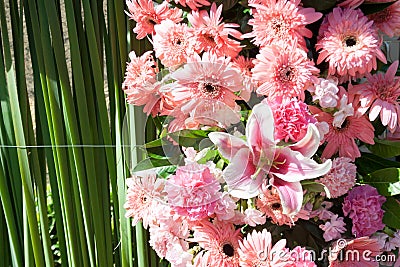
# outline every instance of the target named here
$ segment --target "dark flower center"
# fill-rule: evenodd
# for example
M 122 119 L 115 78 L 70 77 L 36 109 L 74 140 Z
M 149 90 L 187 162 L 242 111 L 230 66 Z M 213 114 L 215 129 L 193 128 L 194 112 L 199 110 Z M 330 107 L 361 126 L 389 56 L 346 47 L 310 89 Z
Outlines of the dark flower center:
M 203 96 L 209 97 L 213 98 L 218 97 L 220 89 L 219 86 L 209 83 L 200 83 L 199 85 L 199 89 Z
M 232 245 L 228 243 L 223 245 L 223 250 L 224 254 L 225 254 L 230 257 L 234 256 L 234 249 Z
M 280 76 L 281 80 L 286 82 L 294 80 L 296 75 L 295 75 L 296 73 L 294 68 L 290 66 L 286 67 L 285 69 L 285 67 L 280 70 Z
M 281 208 L 281 204 L 277 202 L 278 203 L 273 203 L 271 206 L 271 207 L 273 210 L 277 210 Z
M 349 120 L 346 118 L 343 122 L 340 128 L 338 126 L 337 128 L 335 127 L 336 130 L 340 132 L 346 129 L 349 125 Z
M 345 41 L 344 41 L 346 46 L 349 47 L 351 47 L 357 44 L 357 39 L 353 36 L 348 36 L 350 37 L 346 37 Z

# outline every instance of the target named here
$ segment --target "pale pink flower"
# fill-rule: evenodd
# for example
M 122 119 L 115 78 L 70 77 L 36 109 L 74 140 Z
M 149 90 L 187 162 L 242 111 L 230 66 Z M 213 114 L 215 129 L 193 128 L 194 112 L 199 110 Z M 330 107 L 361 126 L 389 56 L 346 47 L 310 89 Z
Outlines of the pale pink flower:
M 191 264 L 193 256 L 192 254 L 183 249 L 181 245 L 177 243 L 172 243 L 174 244 L 169 245 L 165 257 L 171 264 L 171 266 L 176 267 L 185 267 L 192 266 Z
M 248 23 L 253 26 L 252 32 L 243 35 L 243 37 L 248 38 L 254 37 L 253 42 L 261 47 L 280 42 L 284 43 L 291 42 L 297 39 L 298 43 L 301 47 L 306 48 L 304 36 L 308 38 L 312 37 L 312 32 L 306 28 L 306 25 L 317 21 L 322 17 L 321 13 L 317 12 L 312 8 L 304 8 L 299 5 L 302 0 L 294 0 L 290 1 L 282 0 L 268 0 L 261 4 L 250 4 L 253 13 L 253 17 Z
M 244 223 L 250 226 L 254 227 L 257 225 L 261 225 L 265 224 L 266 220 L 264 213 L 256 209 L 252 208 L 247 208 L 244 212 L 245 216 L 244 219 Z
M 369 108 L 369 117 L 370 121 L 374 121 L 380 113 L 380 118 L 383 125 L 388 127 L 392 134 L 396 130 L 400 122 L 398 118 L 400 117 L 400 106 L 399 102 L 400 92 L 400 79 L 396 75 L 395 77 L 399 62 L 395 61 L 387 70 L 386 74 L 381 73 L 377 73 L 373 75 L 367 73 L 367 83 L 355 85 L 349 88 L 349 92 L 356 95 L 359 95 L 360 106 L 359 110 L 363 115 Z
M 343 95 L 340 100 L 340 102 L 338 106 L 338 111 L 336 111 L 333 115 L 333 121 L 332 123 L 333 127 L 337 128 L 341 128 L 346 118 L 354 115 L 354 109 L 352 105 L 352 103 L 348 103 L 348 98 L 347 94 L 343 94 Z
M 318 209 L 311 211 L 310 216 L 311 218 L 316 217 L 317 217 L 321 220 L 324 221 L 328 220 L 334 216 L 334 213 L 328 210 L 333 206 L 333 202 L 323 201 Z
M 255 230 L 251 233 L 247 234 L 246 238 L 238 244 L 240 247 L 238 251 L 240 256 L 240 267 L 267 266 L 272 266 L 276 267 L 285 266 L 286 263 L 281 259 L 280 254 L 284 249 L 286 244 L 286 240 L 284 239 L 279 240 L 273 247 L 272 244 L 272 238 L 271 233 L 264 229 L 261 233 Z
M 370 3 L 385 3 L 395 1 L 393 0 L 366 0 L 368 1 L 362 0 L 339 0 L 340 4 L 339 2 L 338 6 L 349 8 L 356 8 L 365 2 Z
M 157 114 L 160 109 L 160 102 L 161 98 L 159 92 L 159 86 L 156 82 L 156 73 L 159 71 L 152 55 L 152 51 L 148 51 L 138 58 L 133 50 L 129 54 L 130 62 L 128 63 L 126 68 L 125 79 L 122 86 L 124 91 L 127 95 L 127 102 L 131 104 L 139 106 L 144 105 L 144 110 L 147 114 L 152 113 L 153 115 Z
M 390 37 L 399 36 L 400 34 L 400 1 L 396 1 L 388 7 L 381 11 L 372 14 L 367 16 L 369 19 L 374 21 L 374 25 L 380 29 L 383 33 Z M 394 0 L 389 0 L 392 1 Z
M 156 218 L 153 209 L 164 196 L 163 192 L 165 181 L 161 179 L 157 179 L 157 174 L 152 171 L 144 171 L 136 173 L 133 177 L 126 180 L 126 183 L 128 187 L 127 193 L 126 200 L 124 207 L 127 211 L 125 215 L 127 217 L 133 217 L 132 225 L 136 225 L 140 219 L 143 221 L 143 225 L 146 229 Z
M 233 28 L 239 27 L 239 24 L 229 23 L 223 23 L 221 15 L 223 6 L 221 5 L 217 8 L 216 4 L 213 3 L 210 10 L 210 15 L 206 10 L 192 11 L 187 17 L 193 29 L 195 40 L 196 38 L 196 52 L 200 53 L 204 51 L 211 52 L 220 56 L 236 57 L 241 50 L 240 42 L 230 38 L 230 36 L 240 40 L 241 39 L 241 33 Z
M 310 218 L 313 207 L 313 204 L 309 202 L 308 202 L 304 205 L 303 205 L 299 212 L 294 216 L 293 220 L 296 221 L 299 219 L 305 220 L 309 220 Z
M 371 239 L 375 239 L 379 243 L 380 247 L 383 251 L 388 251 L 385 248 L 385 244 L 387 243 L 387 239 L 390 237 L 385 233 L 379 232 L 374 233 L 371 237 Z M 389 252 L 391 250 L 390 248 Z
M 290 99 L 286 99 L 282 101 L 268 101 L 273 113 L 274 119 L 275 132 L 274 135 L 276 142 L 282 141 L 287 142 L 297 142 L 301 140 L 306 134 L 308 130 L 308 123 L 315 123 L 316 119 L 310 114 L 308 110 L 308 106 L 303 102 L 295 98 Z
M 254 197 L 259 194 L 259 187 L 264 181 L 268 173 L 275 178 L 270 180 L 271 185 L 275 186 L 281 194 L 284 204 L 283 208 L 287 214 L 295 214 L 300 210 L 303 196 L 300 180 L 315 178 L 328 172 L 332 163 L 328 160 L 322 164 L 318 164 L 311 158 L 315 153 L 319 146 L 319 136 L 318 131 L 313 124 L 309 124 L 309 129 L 303 139 L 296 143 L 285 147 L 276 146 L 274 142 L 274 130 L 273 113 L 266 102 L 255 105 L 249 118 L 246 127 L 246 141 L 236 136 L 220 132 L 213 132 L 209 134 L 209 138 L 217 147 L 222 156 L 228 159 L 230 163 L 224 171 L 224 176 L 229 191 L 232 196 L 246 199 Z
M 369 185 L 364 185 L 353 188 L 349 193 L 344 200 L 343 205 L 343 212 L 345 216 L 349 216 L 352 220 L 353 226 L 352 231 L 355 236 L 368 236 L 374 233 L 379 230 L 382 230 L 385 226 L 382 222 L 384 212 L 382 208 L 382 204 L 387 200 L 384 196 L 379 195 L 378 191 L 373 187 Z
M 160 59 L 162 64 L 166 67 L 175 67 L 186 62 L 188 56 L 191 56 L 194 52 L 194 48 L 195 42 L 192 34 L 190 30 L 186 24 L 178 24 L 168 19 L 161 22 L 161 23 L 154 26 L 155 34 L 153 37 L 153 46 L 155 53 L 156 57 Z
M 377 58 L 386 64 L 386 58 L 380 49 L 381 41 L 378 35 L 377 31 L 373 25 L 373 21 L 369 21 L 360 10 L 346 9 L 339 8 L 333 8 L 333 12 L 327 15 L 319 31 L 319 40 L 316 45 L 316 49 L 320 51 L 317 63 L 318 64 L 325 60 L 329 63 L 329 67 L 328 74 L 334 76 L 339 76 L 340 82 L 361 77 L 367 73 L 377 68 Z
M 339 91 L 338 84 L 338 80 L 333 77 L 327 79 L 319 78 L 319 82 L 306 90 L 310 91 L 313 95 L 313 101 L 318 101 L 319 105 L 323 108 L 332 108 L 337 106 L 339 99 L 338 95 L 337 95 Z
M 262 192 L 256 200 L 256 207 L 262 212 L 276 224 L 281 225 L 288 225 L 290 226 L 294 224 L 294 221 L 292 217 L 284 213 L 282 206 L 281 198 L 278 191 L 275 187 L 267 186 L 264 183 L 261 190 Z
M 329 260 L 329 267 L 378 267 L 380 262 L 372 260 L 377 256 L 381 254 L 380 244 L 374 239 L 367 237 L 362 237 L 351 240 L 347 240 L 346 244 L 344 244 L 342 239 L 336 242 L 331 249 L 331 252 L 328 258 Z M 351 253 L 355 251 L 359 253 Z M 362 255 L 364 255 L 369 255 L 366 257 Z
M 146 35 L 154 33 L 154 25 L 159 24 L 166 19 L 172 20 L 173 22 L 178 23 L 182 20 L 182 10 L 177 8 L 169 9 L 167 1 L 160 4 L 155 7 L 153 1 L 149 0 L 125 0 L 129 10 L 127 13 L 130 19 L 136 20 L 136 25 L 132 32 L 137 34 L 136 39 L 143 39 Z
M 288 267 L 315 267 L 317 266 L 313 261 L 316 256 L 314 252 L 314 255 L 313 252 L 305 249 L 305 248 L 298 246 L 297 246 L 291 250 L 287 249 L 286 250 L 283 256 L 286 260 L 287 264 L 283 266 Z
M 214 210 L 215 215 L 218 220 L 223 221 L 229 221 L 236 216 L 235 210 L 236 208 L 236 204 L 234 200 L 230 197 L 228 193 L 224 192 L 220 198 L 216 201 L 216 204 Z
M 340 238 L 342 233 L 346 232 L 345 224 L 342 217 L 338 217 L 338 215 L 334 215 L 330 220 L 324 224 L 319 225 L 319 228 L 323 230 L 324 232 L 323 237 L 326 242 L 328 242 L 335 239 L 339 239 Z
M 213 214 L 216 206 L 216 201 L 221 197 L 221 193 L 219 191 L 221 187 L 206 165 L 202 165 L 195 163 L 178 167 L 175 175 L 170 176 L 165 185 L 165 191 L 167 194 L 168 202 L 178 214 L 186 216 L 191 220 L 199 220 L 207 217 Z
M 257 56 L 253 70 L 253 79 L 261 84 L 257 89 L 257 93 L 268 96 L 269 100 L 276 98 L 287 98 L 298 97 L 302 99 L 304 98 L 304 90 L 309 87 L 312 82 L 316 83 L 319 79 L 315 76 L 320 72 L 314 65 L 313 61 L 309 60 L 305 51 L 293 45 L 271 45 L 263 48 Z
M 362 156 L 355 141 L 357 139 L 369 144 L 374 144 L 374 128 L 367 118 L 363 116 L 358 117 L 354 116 L 347 117 L 340 128 L 333 127 L 333 117 L 330 113 L 323 112 L 317 108 L 309 106 L 310 110 L 318 121 L 324 121 L 328 123 L 329 127 L 329 132 L 324 137 L 323 141 L 328 143 L 327 144 L 322 154 L 322 158 L 330 158 L 338 152 L 340 157 L 347 157 L 353 160 L 356 158 Z M 361 132 L 360 129 L 364 129 Z
M 240 55 L 232 60 L 232 68 L 235 69 L 243 76 L 244 80 L 244 82 L 243 80 L 244 86 L 242 92 L 241 90 L 239 96 L 246 101 L 249 101 L 252 92 L 254 91 L 255 87 L 254 83 L 252 81 L 252 76 L 251 69 L 255 67 L 254 66 L 253 59 L 249 58 L 245 58 L 245 57 Z
M 336 198 L 345 194 L 355 185 L 356 179 L 356 165 L 352 163 L 350 158 L 343 157 L 339 157 L 332 161 L 332 167 L 328 174 L 327 174 L 322 178 L 317 181 L 325 185 L 328 189 L 332 198 Z
M 187 239 L 191 242 L 197 242 L 204 251 L 198 254 L 194 260 L 194 266 L 208 266 L 231 267 L 239 267 L 239 253 L 238 255 L 239 242 L 242 238 L 240 228 L 236 230 L 233 224 L 226 223 L 214 220 L 214 223 L 204 220 L 199 223 L 199 225 L 193 227 L 193 238 Z
M 385 251 L 391 251 L 397 248 L 400 248 L 400 230 L 397 230 L 393 235 L 392 237 L 389 237 L 384 247 Z
M 193 10 L 197 10 L 200 7 L 204 6 L 208 6 L 210 5 L 209 1 L 205 0 L 174 0 L 174 2 L 183 6 L 184 7 L 188 7 Z M 169 1 L 171 0 L 167 0 Z

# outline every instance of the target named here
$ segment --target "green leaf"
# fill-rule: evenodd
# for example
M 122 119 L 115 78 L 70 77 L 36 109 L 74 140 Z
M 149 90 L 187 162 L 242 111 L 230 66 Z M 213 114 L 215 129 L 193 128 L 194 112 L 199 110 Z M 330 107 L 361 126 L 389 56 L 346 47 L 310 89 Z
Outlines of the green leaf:
M 367 146 L 370 151 L 374 154 L 380 156 L 384 158 L 389 158 L 394 157 L 400 155 L 400 142 L 396 141 L 380 140 L 375 138 L 375 144 L 373 145 L 369 145 Z
M 397 228 L 395 229 L 400 229 L 400 205 L 399 201 L 392 197 L 387 197 L 387 201 L 382 206 L 385 211 L 383 219 L 383 223 L 390 227 Z
M 327 10 L 335 6 L 336 2 L 336 0 L 322 0 L 324 1 L 318 0 L 303 0 L 302 2 L 304 7 L 313 7 L 316 11 L 320 11 Z
M 180 145 L 186 147 L 192 147 L 196 149 L 197 150 L 199 150 L 200 146 L 199 146 L 201 141 L 206 138 L 208 138 L 208 135 L 209 131 L 197 130 L 183 130 L 181 131 L 175 132 L 168 135 L 170 137 L 176 142 Z
M 387 196 L 391 196 L 395 195 L 400 194 L 400 168 L 385 168 L 387 169 L 382 169 L 374 172 L 364 177 L 363 182 L 370 185 L 375 187 L 381 195 Z
M 174 165 L 167 159 L 158 159 L 146 158 L 138 163 L 133 169 L 132 172 L 137 172 L 165 166 L 169 166 Z
M 318 182 L 310 181 L 303 181 L 301 182 L 303 189 L 307 190 L 307 192 L 325 192 L 326 195 L 329 199 L 330 197 L 330 193 L 327 187 L 323 184 Z
M 391 5 L 397 1 L 392 1 L 394 2 L 384 3 L 378 3 L 380 4 L 372 3 L 365 3 L 363 4 L 359 7 L 364 14 L 367 15 L 373 14 L 383 10 L 390 6 Z
M 357 172 L 364 176 L 371 173 L 382 169 L 394 167 L 396 168 L 400 168 L 400 163 L 395 161 L 385 159 L 376 155 L 369 153 L 362 153 L 360 158 L 356 159 L 355 163 L 357 166 Z

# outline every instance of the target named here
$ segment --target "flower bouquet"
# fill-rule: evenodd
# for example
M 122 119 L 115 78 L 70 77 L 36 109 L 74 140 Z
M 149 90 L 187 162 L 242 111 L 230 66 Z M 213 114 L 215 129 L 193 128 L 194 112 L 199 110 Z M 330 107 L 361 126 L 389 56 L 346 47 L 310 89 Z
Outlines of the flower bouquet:
M 123 87 L 129 104 L 141 106 L 156 128 L 156 138 L 143 145 L 146 157 L 132 169 L 132 177 L 127 180 L 126 216 L 133 218 L 133 225 L 140 221 L 149 232 L 149 243 L 160 258 L 164 258 L 173 266 L 374 266 L 395 264 L 400 244 L 399 163 L 393 159 L 400 154 L 400 121 L 398 61 L 388 62 L 383 38 L 398 36 L 400 32 L 400 2 L 388 0 L 259 0 L 237 1 L 179 0 L 169 1 L 127 0 L 127 15 L 136 22 L 133 31 L 138 39 L 149 38 L 153 49 L 142 54 L 130 53 Z

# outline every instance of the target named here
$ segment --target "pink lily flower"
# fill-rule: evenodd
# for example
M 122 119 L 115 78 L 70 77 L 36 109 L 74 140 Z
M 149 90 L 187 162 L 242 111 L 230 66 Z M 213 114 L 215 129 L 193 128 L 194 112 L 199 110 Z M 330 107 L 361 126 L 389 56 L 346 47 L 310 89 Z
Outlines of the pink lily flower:
M 314 124 L 310 124 L 306 136 L 301 140 L 293 145 L 285 146 L 277 146 L 274 141 L 274 122 L 272 112 L 267 103 L 262 103 L 255 105 L 246 126 L 246 141 L 240 138 L 227 133 L 217 132 L 210 133 L 209 137 L 213 143 L 217 146 L 221 155 L 231 162 L 224 171 L 224 176 L 231 196 L 247 199 L 255 197 L 259 194 L 259 187 L 270 176 L 270 184 L 276 187 L 280 193 L 284 214 L 295 214 L 300 210 L 303 197 L 303 193 L 300 181 L 302 180 L 315 178 L 325 174 L 330 171 L 331 165 L 330 159 L 320 165 L 311 158 L 318 148 L 320 140 L 319 133 Z

